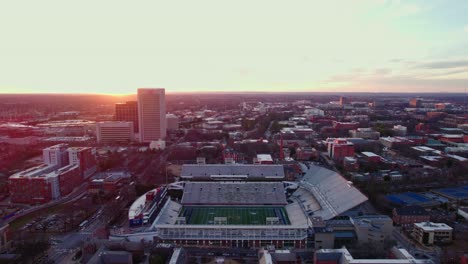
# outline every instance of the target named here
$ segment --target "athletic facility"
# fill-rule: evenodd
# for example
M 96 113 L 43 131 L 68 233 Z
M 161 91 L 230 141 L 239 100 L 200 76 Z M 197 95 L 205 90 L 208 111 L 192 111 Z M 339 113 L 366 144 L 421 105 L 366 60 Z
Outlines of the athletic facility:
M 464 201 L 468 201 L 468 185 L 466 186 L 454 187 L 450 188 L 446 188 L 438 189 L 433 191 L 434 193 L 439 194 L 453 201 L 459 201 L 457 202 Z
M 155 220 L 143 230 L 136 233 L 113 237 L 117 239 L 123 236 L 130 241 L 151 241 L 161 244 L 169 245 L 206 247 L 210 246 L 256 248 L 271 246 L 278 248 L 305 248 L 308 236 L 313 230 L 312 217 L 318 217 L 326 221 L 341 215 L 365 202 L 367 198 L 349 182 L 336 172 L 317 166 L 312 166 L 299 182 L 280 181 L 284 178 L 284 170 L 281 165 L 249 165 L 218 164 L 214 165 L 184 165 L 182 170 L 183 180 L 169 185 L 168 190 L 171 196 L 158 211 Z

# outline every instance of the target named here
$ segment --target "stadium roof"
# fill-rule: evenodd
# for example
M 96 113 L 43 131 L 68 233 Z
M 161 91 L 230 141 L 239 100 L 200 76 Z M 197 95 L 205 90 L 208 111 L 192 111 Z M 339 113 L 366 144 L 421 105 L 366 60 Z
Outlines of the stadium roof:
M 282 182 L 188 182 L 185 184 L 183 196 L 181 202 L 184 205 L 285 205 L 287 204 L 284 186 Z
M 182 167 L 181 178 L 186 180 L 191 179 L 200 180 L 204 179 L 208 180 L 213 179 L 218 179 L 222 180 L 227 178 L 232 179 L 232 178 L 247 179 L 281 180 L 285 177 L 284 170 L 282 165 L 264 165 L 242 164 L 200 164 L 202 165 L 194 164 L 184 164 Z
M 301 183 L 302 187 L 312 193 L 316 200 L 320 205 L 321 209 L 313 213 L 313 216 L 320 216 L 325 220 L 331 219 L 359 205 L 368 200 L 366 196 L 364 195 L 342 176 L 336 172 L 322 167 L 318 166 L 312 164 L 306 173 Z

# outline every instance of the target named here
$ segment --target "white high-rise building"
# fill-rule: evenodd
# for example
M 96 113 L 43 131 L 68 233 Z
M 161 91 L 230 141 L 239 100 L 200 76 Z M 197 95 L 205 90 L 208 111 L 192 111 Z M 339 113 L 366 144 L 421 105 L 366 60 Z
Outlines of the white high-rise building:
M 138 91 L 138 116 L 139 124 L 140 142 L 144 142 L 147 143 L 152 141 L 156 141 L 160 139 L 165 139 L 166 135 L 166 118 L 165 95 L 165 88 L 139 88 Z
M 59 168 L 68 165 L 68 154 L 67 149 L 68 145 L 66 144 L 59 144 L 57 145 L 51 146 L 47 148 L 43 149 L 43 160 L 45 164 L 50 165 L 57 165 L 58 167 Z

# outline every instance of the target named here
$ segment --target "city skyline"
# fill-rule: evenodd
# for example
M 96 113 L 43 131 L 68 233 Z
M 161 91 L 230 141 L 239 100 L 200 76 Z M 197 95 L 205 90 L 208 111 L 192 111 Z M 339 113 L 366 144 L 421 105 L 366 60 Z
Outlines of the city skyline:
M 26 10 L 18 3 L 12 2 L 0 12 L 0 27 L 5 34 L 0 47 L 1 62 L 0 93 L 21 93 L 134 94 L 137 87 L 165 87 L 167 93 L 182 92 L 397 92 L 443 92 L 464 93 L 468 82 L 468 26 L 468 3 L 464 1 L 451 1 L 449 6 L 445 1 L 335 1 L 320 2 L 300 1 L 293 4 L 273 1 L 222 3 L 215 1 L 187 2 L 182 6 L 174 3 L 146 2 L 137 4 L 106 1 L 66 4 L 59 1 L 48 1 L 39 3 L 31 2 Z

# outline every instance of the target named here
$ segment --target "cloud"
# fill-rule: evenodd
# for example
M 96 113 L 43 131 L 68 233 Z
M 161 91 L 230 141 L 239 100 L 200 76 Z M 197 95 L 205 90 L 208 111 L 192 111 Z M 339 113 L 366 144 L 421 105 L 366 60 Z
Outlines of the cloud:
M 386 68 L 382 68 L 380 69 L 376 69 L 374 73 L 377 75 L 387 75 L 393 72 L 391 71 L 393 70 Z
M 468 67 L 468 60 L 447 60 L 445 61 L 438 61 L 434 62 L 422 63 L 416 66 L 416 68 L 433 69 L 453 68 L 464 67 Z
M 464 31 L 464 32 L 468 33 L 468 25 L 467 25 L 466 26 L 465 25 L 463 29 Z

